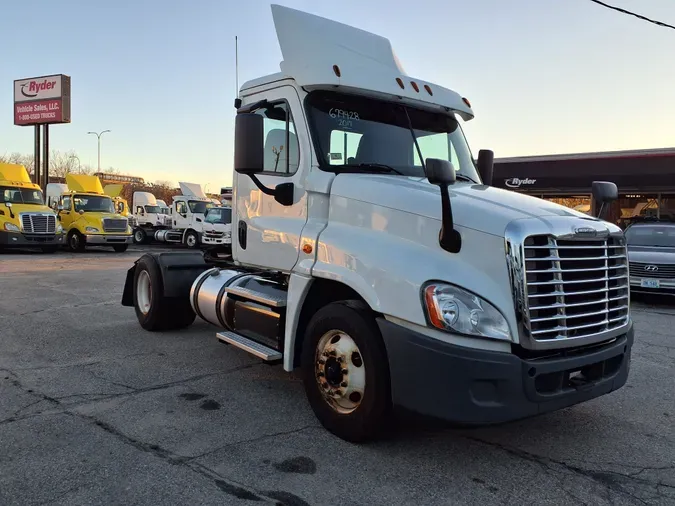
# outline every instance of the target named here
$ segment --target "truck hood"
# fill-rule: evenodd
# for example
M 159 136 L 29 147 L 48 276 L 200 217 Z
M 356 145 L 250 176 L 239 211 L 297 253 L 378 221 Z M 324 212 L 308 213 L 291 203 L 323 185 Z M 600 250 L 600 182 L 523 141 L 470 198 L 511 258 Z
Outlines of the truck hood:
M 102 212 L 86 212 L 79 216 L 79 218 L 75 221 L 82 223 L 86 223 L 87 226 L 92 226 L 101 229 L 103 219 L 124 219 L 128 220 L 126 217 L 119 214 L 114 214 Z
M 542 199 L 502 189 L 459 181 L 449 188 L 454 222 L 460 226 L 503 237 L 507 223 L 517 219 L 536 218 L 546 222 L 546 216 L 567 216 L 599 221 L 585 214 Z M 442 213 L 440 191 L 438 187 L 431 184 L 426 179 L 384 175 L 356 174 L 340 174 L 334 179 L 331 189 L 331 195 L 361 201 L 426 217 L 441 220 Z
M 13 203 L 11 208 L 12 212 L 18 219 L 18 215 L 25 212 L 42 213 L 55 214 L 52 209 L 45 205 L 23 204 Z M 0 204 L 0 211 L 4 211 L 5 215 L 5 219 L 9 219 L 10 215 L 9 210 L 4 204 Z
M 627 249 L 629 261 L 634 262 L 650 264 L 668 264 L 675 265 L 675 247 L 658 247 L 642 246 L 628 245 Z

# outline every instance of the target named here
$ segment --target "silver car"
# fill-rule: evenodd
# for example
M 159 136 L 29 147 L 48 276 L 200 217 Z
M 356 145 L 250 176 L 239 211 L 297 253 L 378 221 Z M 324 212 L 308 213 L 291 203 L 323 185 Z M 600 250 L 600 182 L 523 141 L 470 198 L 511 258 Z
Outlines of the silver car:
M 629 261 L 631 293 L 654 293 L 675 295 L 675 223 L 665 222 L 638 222 L 627 227 L 625 231 Z

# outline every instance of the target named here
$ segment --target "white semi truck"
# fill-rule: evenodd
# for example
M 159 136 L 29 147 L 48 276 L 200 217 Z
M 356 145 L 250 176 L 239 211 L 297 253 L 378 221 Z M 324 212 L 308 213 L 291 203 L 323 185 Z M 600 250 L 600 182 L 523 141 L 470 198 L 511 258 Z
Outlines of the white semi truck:
M 142 192 L 138 191 L 133 193 L 132 200 L 132 208 L 134 227 L 134 242 L 137 244 L 143 244 L 154 238 L 156 231 L 170 229 L 172 225 L 172 219 L 169 215 L 162 212 L 162 208 L 154 195 L 149 192 Z
M 203 223 L 202 244 L 207 247 L 216 246 L 221 246 L 223 247 L 231 245 L 231 230 L 232 210 L 230 206 L 219 206 L 208 209 Z
M 171 229 L 157 230 L 154 235 L 156 241 L 183 244 L 192 250 L 200 246 L 206 212 L 215 205 L 212 200 L 203 191 L 200 185 L 195 183 L 179 182 L 181 195 L 174 196 L 170 211 Z
M 459 123 L 475 116 L 468 100 L 443 86 L 405 75 L 386 38 L 276 4 L 271 8 L 283 58 L 281 72 L 244 83 L 236 102 L 232 257 L 222 261 L 201 252 L 147 253 L 127 273 L 122 304 L 134 308 L 140 325 L 149 332 L 188 327 L 197 316 L 220 328 L 216 338 L 271 363 L 280 362 L 286 372 L 301 368 L 307 398 L 318 419 L 328 430 L 349 441 L 364 441 L 377 435 L 393 406 L 464 424 L 498 423 L 560 409 L 612 392 L 626 384 L 633 339 L 625 240 L 621 230 L 612 224 L 544 200 L 491 187 L 493 152 L 482 150 L 474 161 Z M 614 183 L 596 182 L 592 194 L 602 203 L 618 198 Z

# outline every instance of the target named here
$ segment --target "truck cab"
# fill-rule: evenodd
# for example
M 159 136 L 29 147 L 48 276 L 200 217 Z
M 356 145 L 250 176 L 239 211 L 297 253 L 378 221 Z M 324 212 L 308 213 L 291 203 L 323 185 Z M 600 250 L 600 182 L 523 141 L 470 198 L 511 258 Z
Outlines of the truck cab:
M 169 207 L 164 200 L 160 199 L 157 199 L 157 204 L 160 208 L 160 213 L 164 215 L 169 217 L 169 222 L 170 220 L 170 209 Z
M 105 194 L 97 176 L 68 174 L 65 179 L 69 190 L 61 195 L 57 206 L 58 218 L 66 233 L 66 242 L 69 249 L 74 252 L 83 252 L 87 245 L 96 246 L 111 246 L 115 252 L 125 252 L 132 241 L 132 232 L 127 218 L 117 212 L 112 198 Z
M 208 209 L 215 207 L 214 203 L 203 191 L 200 184 L 185 182 L 178 182 L 182 193 L 173 197 L 170 214 L 171 220 L 171 230 L 160 230 L 155 233 L 155 240 L 172 243 L 181 243 L 190 249 L 198 248 L 202 239 L 204 219 Z
M 122 216 L 128 219 L 132 216 L 132 212 L 129 207 L 128 203 L 122 196 L 122 192 L 125 185 L 119 184 L 107 184 L 103 189 L 105 194 L 111 197 L 114 207 L 115 211 Z
M 219 206 L 208 209 L 204 219 L 202 239 L 202 243 L 206 246 L 221 246 L 231 244 L 231 232 L 232 210 L 229 206 Z
M 55 214 L 45 203 L 42 191 L 39 185 L 32 183 L 27 170 L 23 165 L 0 163 L 0 250 L 7 248 L 38 248 L 45 252 L 55 252 L 63 243 L 64 237 L 63 228 L 56 218 Z
M 199 252 L 145 254 L 128 272 L 121 304 L 134 308 L 140 325 L 151 332 L 188 327 L 197 316 L 220 328 L 216 338 L 289 372 L 300 369 L 308 402 L 324 427 L 345 440 L 362 441 L 377 437 L 394 407 L 462 424 L 500 423 L 567 407 L 612 392 L 627 382 L 633 338 L 625 238 L 621 228 L 548 201 L 492 187 L 493 152 L 482 149 L 474 159 L 461 126 L 475 117 L 470 101 L 451 89 L 406 74 L 386 38 L 294 9 L 272 5 L 272 14 L 282 55 L 281 72 L 244 83 L 236 100 L 231 258 L 220 260 Z M 616 184 L 596 181 L 591 189 L 597 201 L 607 203 L 618 198 Z
M 132 199 L 133 206 L 134 226 L 134 242 L 137 244 L 142 244 L 153 238 L 156 231 L 170 229 L 171 227 L 171 217 L 167 214 L 163 214 L 163 209 L 153 194 L 149 192 L 134 192 Z

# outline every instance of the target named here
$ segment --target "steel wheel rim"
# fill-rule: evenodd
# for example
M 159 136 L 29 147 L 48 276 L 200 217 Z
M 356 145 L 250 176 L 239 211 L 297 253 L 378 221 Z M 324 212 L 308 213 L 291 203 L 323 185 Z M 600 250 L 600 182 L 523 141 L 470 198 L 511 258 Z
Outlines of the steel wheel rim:
M 71 241 L 71 246 L 74 250 L 75 249 L 79 246 L 79 239 L 76 233 L 72 233 L 70 241 Z
M 196 239 L 194 235 L 190 234 L 191 235 L 188 235 L 186 240 L 188 247 L 194 247 L 196 243 Z
M 331 330 L 321 337 L 316 348 L 314 372 L 317 383 L 324 400 L 334 411 L 340 414 L 349 414 L 356 410 L 362 403 L 366 385 L 366 370 L 360 350 L 352 338 L 344 332 L 339 330 Z
M 147 315 L 151 307 L 152 300 L 150 276 L 146 270 L 142 270 L 139 275 L 137 282 L 137 299 L 139 310 L 145 315 Z
M 140 230 L 135 232 L 135 238 L 137 242 L 141 242 L 143 239 L 143 234 Z

